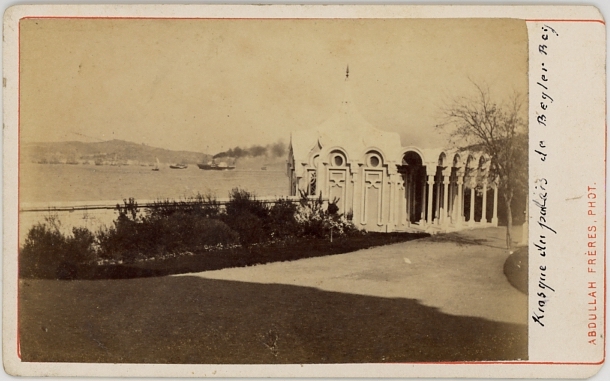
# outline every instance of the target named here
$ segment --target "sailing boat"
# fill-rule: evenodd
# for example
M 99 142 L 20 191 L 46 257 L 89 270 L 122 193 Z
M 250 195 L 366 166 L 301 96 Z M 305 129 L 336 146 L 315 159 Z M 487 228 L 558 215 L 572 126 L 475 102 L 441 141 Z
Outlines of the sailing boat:
M 157 171 L 161 170 L 159 168 L 159 163 L 160 165 L 158 158 L 156 158 L 156 163 L 153 169 L 151 170 L 153 171 Z

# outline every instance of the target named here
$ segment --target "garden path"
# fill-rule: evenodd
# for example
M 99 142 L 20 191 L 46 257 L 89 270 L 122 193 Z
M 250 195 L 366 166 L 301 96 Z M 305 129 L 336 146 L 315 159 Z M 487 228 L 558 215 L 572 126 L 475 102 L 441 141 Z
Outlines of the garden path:
M 503 247 L 505 236 L 505 227 L 491 227 L 469 230 L 349 253 L 287 262 L 280 262 L 243 268 L 234 268 L 191 274 L 208 279 L 314 287 L 321 290 L 378 297 L 415 299 L 424 305 L 438 308 L 442 312 L 453 315 L 479 317 L 499 322 L 527 324 L 527 296 L 512 287 L 503 274 L 503 265 L 509 254 Z M 520 227 L 514 227 L 513 238 L 518 242 L 521 237 Z

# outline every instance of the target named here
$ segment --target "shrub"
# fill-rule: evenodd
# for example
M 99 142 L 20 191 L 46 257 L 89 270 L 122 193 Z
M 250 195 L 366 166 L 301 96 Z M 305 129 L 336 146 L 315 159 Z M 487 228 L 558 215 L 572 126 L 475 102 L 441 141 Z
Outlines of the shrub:
M 235 187 L 229 194 L 230 199 L 225 208 L 225 215 L 222 217 L 224 222 L 232 229 L 239 234 L 240 242 L 246 246 L 264 241 L 270 237 L 272 228 L 271 227 L 269 215 L 270 211 L 269 207 L 263 202 L 256 199 L 253 193 Z
M 80 263 L 93 260 L 96 256 L 96 251 L 94 250 L 95 238 L 94 234 L 86 228 L 82 227 L 74 227 L 72 230 L 72 237 L 68 237 L 66 241 L 66 254 L 68 258 Z
M 526 294 L 528 293 L 528 247 L 523 247 L 518 249 L 507 258 L 504 264 L 503 271 L 510 284 L 517 289 Z
M 101 228 L 94 234 L 85 228 L 74 228 L 71 235 L 65 236 L 61 233 L 60 224 L 56 217 L 50 217 L 31 228 L 20 254 L 21 276 L 72 279 L 76 277 L 80 265 L 99 259 L 106 259 L 131 263 L 140 259 L 155 258 L 173 253 L 206 251 L 213 247 L 226 247 L 240 243 L 246 247 L 279 239 L 284 240 L 293 237 L 311 237 L 324 238 L 334 235 L 339 236 L 358 232 L 349 218 L 339 213 L 337 197 L 326 205 L 321 195 L 315 199 L 309 199 L 303 194 L 299 204 L 283 199 L 278 200 L 270 207 L 266 203 L 256 199 L 253 193 L 237 188 L 231 191 L 229 200 L 224 211 L 216 200 L 199 195 L 193 198 L 180 201 L 165 200 L 156 202 L 142 213 L 136 201 L 132 198 L 123 200 L 123 204 L 115 205 L 118 216 L 112 226 Z
M 298 204 L 285 199 L 279 199 L 271 208 L 269 212 L 269 220 L 268 224 L 270 229 L 271 236 L 274 238 L 284 238 L 297 235 L 299 230 L 299 226 L 296 219 L 296 213 L 298 208 Z
M 220 204 L 210 195 L 203 195 L 199 194 L 181 201 L 168 200 L 170 199 L 155 201 L 151 207 L 147 208 L 146 213 L 147 217 L 155 219 L 156 218 L 165 218 L 177 213 L 185 215 L 194 215 L 206 218 L 218 218 L 221 213 Z
M 332 202 L 330 200 L 327 209 L 327 214 L 334 216 L 338 214 L 339 208 L 338 204 L 339 200 L 339 198 L 335 197 Z
M 330 236 L 331 233 L 338 236 L 358 232 L 352 221 L 348 219 L 343 215 L 338 213 L 339 209 L 337 205 L 339 199 L 335 198 L 333 201 L 329 202 L 328 207 L 324 210 L 324 202 L 321 194 L 317 199 L 310 199 L 303 193 L 301 193 L 301 200 L 295 217 L 299 227 L 299 236 L 308 236 L 320 238 Z
M 120 215 L 118 219 L 114 221 L 114 226 L 107 228 L 100 228 L 97 234 L 97 242 L 101 252 L 100 257 L 108 259 L 122 260 L 128 262 L 132 262 L 137 258 L 138 254 L 146 251 L 151 248 L 150 237 L 158 236 L 159 232 L 154 230 L 153 226 L 143 227 L 141 222 L 136 220 L 135 221 Z
M 211 246 L 236 244 L 238 241 L 238 234 L 232 230 L 222 221 L 216 219 L 202 218 L 194 214 L 176 213 L 166 219 L 152 220 L 150 223 L 145 219 L 145 223 L 155 227 L 154 230 L 158 232 L 156 237 L 150 238 L 156 248 L 170 252 L 189 251 L 199 251 Z
M 203 248 L 207 246 L 216 246 L 220 245 L 224 246 L 236 244 L 239 242 L 239 235 L 223 222 L 217 219 L 197 219 L 192 224 L 192 233 L 186 236 L 185 240 L 188 246 L 198 248 Z
M 230 199 L 226 206 L 226 215 L 230 217 L 241 215 L 245 213 L 250 213 L 258 218 L 265 221 L 269 215 L 269 209 L 266 203 L 256 199 L 254 194 L 245 190 L 237 188 L 233 188 L 229 195 Z
M 38 223 L 29 230 L 24 245 L 20 251 L 19 265 L 21 277 L 72 279 L 76 277 L 77 266 L 95 259 L 94 243 L 95 239 L 92 233 L 85 228 L 73 228 L 72 235 L 66 236 L 59 231 L 59 222 L 55 217 L 45 219 L 45 223 Z
M 240 215 L 233 219 L 233 228 L 238 234 L 240 243 L 247 247 L 266 240 L 267 236 L 263 228 L 262 220 L 252 213 L 246 211 Z
M 105 258 L 132 262 L 138 259 L 152 258 L 163 254 L 187 251 L 200 251 L 212 246 L 236 244 L 239 236 L 223 222 L 216 219 L 203 218 L 197 215 L 180 212 L 176 212 L 165 218 L 147 216 L 138 221 L 125 221 L 118 223 L 113 227 L 100 231 L 97 236 L 100 250 Z
M 124 204 L 123 205 L 117 204 L 115 208 L 118 211 L 119 215 L 117 222 L 131 221 L 135 222 L 139 220 L 141 216 L 139 208 L 137 203 L 134 198 L 129 198 L 128 200 L 126 199 L 123 200 Z

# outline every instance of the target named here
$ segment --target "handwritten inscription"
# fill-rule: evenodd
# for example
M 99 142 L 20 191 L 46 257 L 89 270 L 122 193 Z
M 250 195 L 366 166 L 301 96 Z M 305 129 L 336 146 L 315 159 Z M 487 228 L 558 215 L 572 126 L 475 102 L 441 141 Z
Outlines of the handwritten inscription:
M 537 253 L 542 260 L 542 264 L 538 266 L 539 274 L 536 292 L 537 308 L 532 312 L 531 319 L 541 327 L 545 326 L 544 320 L 547 309 L 547 305 L 551 296 L 555 292 L 555 288 L 549 285 L 549 269 L 545 261 L 549 255 L 548 243 L 557 232 L 550 224 L 549 215 L 550 184 L 546 178 L 538 178 L 534 190 L 533 203 L 538 210 L 536 220 L 539 231 L 537 235 L 533 235 L 533 244 Z M 539 127 L 548 127 L 551 122 L 550 114 L 555 100 L 551 90 L 552 76 L 551 71 L 547 63 L 552 51 L 551 44 L 552 39 L 559 37 L 558 31 L 546 24 L 541 27 L 540 41 L 537 52 L 543 57 L 537 82 L 540 91 L 539 98 L 539 105 L 536 111 L 536 121 Z M 546 140 L 540 140 L 534 151 L 541 162 L 546 162 L 548 157 Z
M 548 300 L 548 296 L 547 295 L 549 291 L 555 292 L 555 290 L 551 287 L 546 284 L 546 266 L 542 265 L 543 266 L 539 266 L 540 273 L 538 283 L 538 288 L 541 289 L 537 291 L 538 303 L 538 310 L 533 312 L 532 319 L 541 326 L 544 327 L 544 323 L 541 321 L 544 317 L 545 309 L 544 309 Z
M 548 218 L 548 209 L 547 204 L 548 196 L 548 180 L 543 178 L 536 181 L 537 185 L 534 187 L 537 197 L 534 197 L 533 202 L 538 208 L 538 214 L 537 221 L 538 225 L 541 230 L 534 244 L 539 256 L 546 259 L 547 255 L 547 243 L 549 235 L 557 234 L 556 230 L 549 225 Z M 547 280 L 548 276 L 547 265 L 539 265 L 539 271 L 538 286 L 536 292 L 537 302 L 538 308 L 532 312 L 532 320 L 544 328 L 545 325 L 543 321 L 545 315 L 545 308 L 551 294 L 555 292 L 555 289 L 549 285 Z
M 550 106 L 554 103 L 554 99 L 550 94 L 549 85 L 550 78 L 549 69 L 545 63 L 545 62 L 541 62 L 539 79 L 536 84 L 541 88 L 539 108 L 536 112 L 536 120 L 539 125 L 546 127 L 549 122 L 548 114 Z M 550 53 L 549 44 L 551 37 L 558 37 L 559 35 L 555 29 L 545 24 L 542 28 L 541 41 L 538 48 L 538 52 L 545 57 L 545 61 L 548 57 Z M 545 141 L 539 141 L 538 148 L 534 152 L 538 154 L 541 161 L 546 161 L 547 154 L 545 152 L 546 145 Z

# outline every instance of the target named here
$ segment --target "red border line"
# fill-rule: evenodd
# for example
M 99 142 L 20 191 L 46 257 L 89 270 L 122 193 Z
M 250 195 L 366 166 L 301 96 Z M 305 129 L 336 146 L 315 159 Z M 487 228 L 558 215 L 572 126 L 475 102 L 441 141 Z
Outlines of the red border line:
M 605 21 L 604 20 L 600 20 L 580 19 L 525 19 L 526 22 L 595 22 L 600 23 L 605 25 Z
M 371 20 L 394 19 L 398 18 L 376 17 L 371 18 L 361 17 L 338 18 L 336 17 L 295 17 L 291 18 L 285 17 L 279 17 L 275 18 L 271 17 L 177 17 L 164 17 L 148 16 L 146 17 L 136 16 L 60 16 L 28 16 L 20 18 L 20 20 L 29 19 L 85 19 L 120 20 L 168 20 Z
M 605 193 L 604 204 L 604 227 L 603 229 L 604 233 L 604 251 L 603 255 L 604 261 L 604 273 L 603 277 L 604 281 L 604 304 L 603 309 L 604 313 L 604 317 L 603 321 L 604 325 L 604 333 L 603 360 L 605 361 L 607 353 L 607 299 L 608 301 L 607 292 L 607 240 L 608 235 L 607 226 L 607 213 L 608 209 L 607 200 L 608 180 L 607 176 L 608 170 L 608 122 L 607 124 L 608 116 L 608 94 L 607 83 L 605 87 L 604 100 L 604 128 L 605 145 L 604 162 L 604 189 Z M 607 81 L 607 69 L 605 70 L 605 77 Z M 607 61 L 606 58 L 605 67 L 607 68 Z
M 564 365 L 568 366 L 575 365 L 584 365 L 591 366 L 600 365 L 604 364 L 605 360 L 602 360 L 598 362 L 587 362 L 583 363 L 577 362 L 551 362 L 529 361 L 518 361 L 506 360 L 504 361 L 460 361 L 452 362 L 448 361 L 442 362 L 416 362 L 394 363 L 375 363 L 375 365 L 393 364 L 394 365 L 398 364 L 403 365 Z
M 328 20 L 337 18 L 304 17 L 300 18 L 246 18 L 204 17 L 153 17 L 131 16 L 109 16 L 105 17 L 95 16 L 27 16 L 19 19 L 17 31 L 18 37 L 17 45 L 18 51 L 18 92 L 17 96 L 18 104 L 18 178 L 17 207 L 19 208 L 20 194 L 19 190 L 20 178 L 20 105 L 21 85 L 20 66 L 21 62 L 20 35 L 21 20 L 28 19 L 92 19 L 111 20 L 115 19 L 136 20 Z M 527 361 L 473 361 L 439 362 L 421 362 L 387 363 L 385 364 L 424 365 L 588 365 L 592 366 L 605 364 L 606 355 L 606 344 L 604 346 L 602 361 L 596 362 L 555 362 L 549 361 L 545 362 Z M 584 19 L 523 19 L 527 22 L 592 22 L 606 24 L 604 20 Z M 19 259 L 16 264 L 18 269 L 17 302 L 17 355 L 21 359 L 19 320 Z M 604 275 L 604 340 L 606 340 L 607 322 L 606 312 L 607 308 L 607 279 Z M 607 115 L 606 110 L 605 133 L 605 148 L 604 167 L 607 173 L 608 164 Z M 19 225 L 19 210 L 18 213 L 17 247 L 19 247 L 20 230 Z M 383 17 L 365 18 L 349 17 L 348 19 L 388 19 Z M 608 179 L 605 175 L 604 180 L 605 190 L 607 190 Z M 607 233 L 607 225 L 604 221 L 604 238 Z M 604 254 L 606 253 L 607 245 L 606 239 L 604 239 Z M 604 263 L 604 274 L 606 274 L 607 261 L 605 258 Z M 605 205 L 605 212 L 607 212 L 607 205 Z M 607 104 L 607 95 L 604 103 Z
M 301 17 L 289 18 L 283 17 L 279 18 L 259 17 L 175 17 L 149 16 L 145 17 L 139 16 L 27 16 L 22 18 L 19 20 L 28 19 L 121 19 L 130 20 L 134 19 L 151 20 L 313 20 L 336 19 L 343 19 L 345 18 L 329 17 Z M 527 22 L 596 22 L 605 25 L 605 20 L 576 19 L 522 19 Z M 356 17 L 350 17 L 344 19 L 389 19 L 386 17 L 376 17 L 372 18 Z
M 17 217 L 18 215 L 17 224 L 17 246 L 18 250 L 17 261 L 17 332 L 17 355 L 20 360 L 22 359 L 21 355 L 19 318 L 20 308 L 20 277 L 19 279 L 20 272 L 19 249 L 19 240 L 21 235 L 20 228 L 20 215 L 19 211 L 20 199 L 20 177 L 21 171 L 20 167 L 21 163 L 20 149 L 21 147 L 20 142 L 21 142 L 20 138 L 21 126 L 20 119 L 21 115 L 20 111 L 21 79 L 20 71 L 21 67 L 21 51 L 20 46 L 21 42 L 20 35 L 21 24 L 19 21 L 17 29 L 18 43 L 17 42 L 18 56 L 18 92 L 17 96 L 18 106 L 18 120 L 17 124 L 18 128 L 17 132 L 18 134 L 18 140 L 17 151 L 18 155 L 17 160 L 18 171 L 17 176 L 18 183 L 17 196 L 18 203 L 17 204 Z

